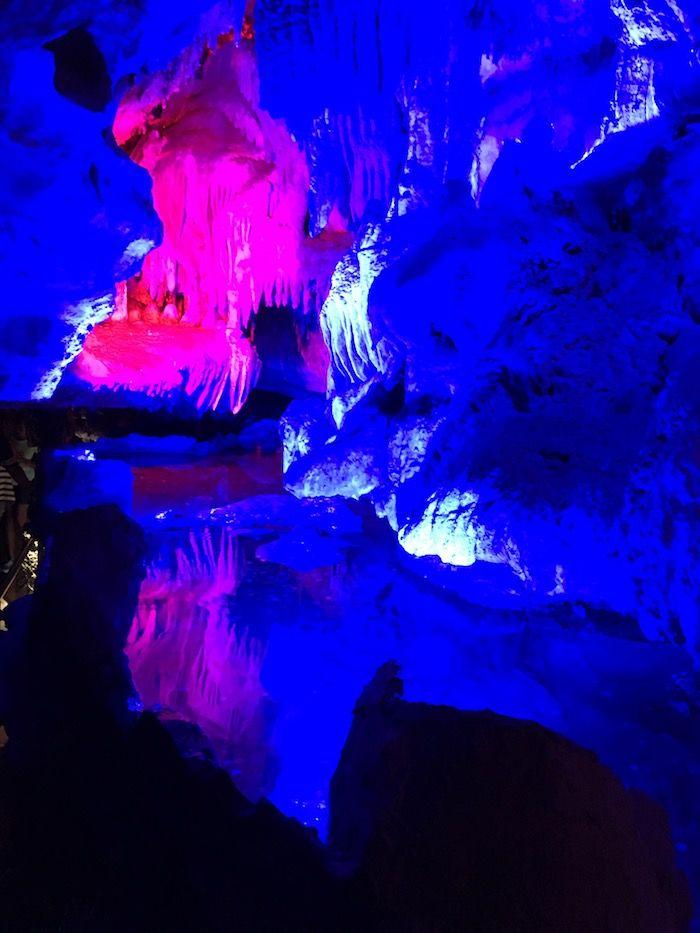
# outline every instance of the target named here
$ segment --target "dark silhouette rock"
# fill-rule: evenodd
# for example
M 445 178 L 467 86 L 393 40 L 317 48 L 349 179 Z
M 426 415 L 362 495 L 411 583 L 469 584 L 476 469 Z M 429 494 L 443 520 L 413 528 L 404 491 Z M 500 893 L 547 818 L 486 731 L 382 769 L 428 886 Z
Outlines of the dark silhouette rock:
M 78 27 L 47 43 L 43 46 L 54 55 L 55 65 L 54 83 L 57 91 L 69 100 L 92 111 L 99 112 L 104 110 L 112 99 L 112 84 L 105 59 L 90 32 L 83 27 Z
M 155 716 L 129 711 L 132 688 L 122 649 L 138 592 L 143 544 L 141 530 L 114 507 L 100 507 L 61 516 L 49 545 L 45 577 L 32 600 L 16 604 L 3 645 L 0 697 L 0 717 L 10 737 L 0 759 L 0 897 L 3 931 L 189 931 L 307 931 L 361 927 L 325 865 L 323 849 L 303 827 L 266 804 L 252 805 L 235 787 L 228 775 L 208 760 L 205 742 L 197 736 L 171 735 Z M 185 758 L 178 748 L 184 739 L 189 750 Z
M 691 909 L 684 879 L 674 866 L 674 855 L 663 811 L 643 795 L 629 792 L 593 754 L 536 724 L 491 714 L 402 702 L 397 696 L 401 687 L 396 667 L 386 664 L 358 702 L 351 731 L 331 786 L 331 843 L 342 866 L 354 876 L 358 889 L 366 888 L 382 929 L 417 931 L 531 931 L 535 933 L 662 933 L 687 929 Z

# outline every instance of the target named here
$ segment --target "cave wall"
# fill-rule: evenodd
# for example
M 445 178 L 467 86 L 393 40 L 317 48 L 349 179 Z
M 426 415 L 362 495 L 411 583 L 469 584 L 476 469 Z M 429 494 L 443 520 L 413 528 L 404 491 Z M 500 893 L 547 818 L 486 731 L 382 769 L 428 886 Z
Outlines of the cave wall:
M 696 301 L 697 229 L 691 212 L 695 197 L 697 60 L 692 17 L 674 5 L 554 4 L 518 15 L 494 5 L 471 19 L 467 33 L 478 51 L 469 169 L 449 149 L 451 118 L 431 106 L 431 100 L 450 101 L 450 91 L 424 95 L 423 133 L 409 149 L 395 195 L 385 215 L 364 216 L 355 245 L 336 268 L 320 322 L 331 353 L 328 405 L 294 404 L 283 427 L 288 487 L 298 495 L 369 496 L 410 554 L 458 565 L 503 564 L 512 570 L 512 592 L 522 598 L 579 600 L 637 617 L 645 634 L 697 647 L 699 598 L 693 570 L 697 563 L 697 393 L 691 386 L 698 350 Z M 314 56 L 303 53 L 317 40 L 313 30 L 298 31 L 290 53 L 305 85 Z M 359 41 L 354 15 L 337 10 L 329 28 L 343 45 Z M 383 83 L 365 67 L 358 49 L 354 63 L 357 86 L 371 86 L 379 113 Z M 427 87 L 426 63 L 412 54 L 409 34 L 403 79 Z M 289 82 L 274 88 L 275 110 L 294 89 Z M 450 14 L 447 4 L 433 11 L 436 23 Z M 449 63 L 455 62 L 455 43 L 447 42 Z M 391 21 L 411 24 L 408 10 Z
M 5 286 L 0 321 L 0 401 L 12 403 L 50 398 L 93 324 L 108 317 L 113 310 L 115 280 L 129 276 L 161 236 L 161 223 L 153 208 L 149 175 L 132 163 L 116 145 L 111 128 L 117 102 L 135 75 L 160 69 L 208 25 L 202 15 L 208 5 L 195 3 L 182 8 L 156 0 L 137 4 L 9 2 L 3 9 L 3 32 L 0 42 L 2 101 L 0 108 L 0 157 L 2 161 L 0 259 Z M 236 2 L 226 5 L 232 17 L 238 15 Z
M 16 11 L 2 48 L 8 92 L 1 119 L 7 205 L 3 257 L 11 287 L 3 309 L 2 399 L 46 398 L 237 411 L 265 372 L 264 345 L 274 359 L 276 386 L 297 396 L 282 426 L 287 487 L 299 496 L 369 497 L 407 552 L 466 567 L 478 561 L 509 566 L 518 595 L 589 600 L 639 617 L 645 634 L 698 645 L 697 535 L 698 397 L 694 384 L 698 346 L 696 179 L 698 144 L 697 13 L 691 3 L 553 0 L 546 4 L 437 2 L 430 7 L 379 1 L 286 3 L 261 0 L 178 13 L 163 6 Z

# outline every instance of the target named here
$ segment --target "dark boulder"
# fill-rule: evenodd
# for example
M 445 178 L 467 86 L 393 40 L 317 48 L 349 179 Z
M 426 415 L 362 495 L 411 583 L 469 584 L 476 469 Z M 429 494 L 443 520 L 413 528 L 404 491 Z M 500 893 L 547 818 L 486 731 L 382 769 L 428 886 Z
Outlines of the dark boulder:
M 402 702 L 396 667 L 385 665 L 360 699 L 331 789 L 331 844 L 341 865 L 353 876 L 359 890 L 369 890 L 370 907 L 381 917 L 380 928 L 410 931 L 493 931 L 515 933 L 670 933 L 687 929 L 691 910 L 685 881 L 676 868 L 664 812 L 649 799 L 631 792 L 590 752 L 536 724 L 483 712 L 463 712 L 450 708 Z

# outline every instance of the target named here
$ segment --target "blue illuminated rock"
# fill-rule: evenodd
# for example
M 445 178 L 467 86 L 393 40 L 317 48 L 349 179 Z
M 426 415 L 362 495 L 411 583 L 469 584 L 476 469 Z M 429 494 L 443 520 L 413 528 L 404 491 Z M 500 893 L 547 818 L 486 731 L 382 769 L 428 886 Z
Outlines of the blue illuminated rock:
M 700 239 L 690 206 L 697 199 L 697 50 L 692 17 L 673 4 L 628 7 L 622 4 L 550 5 L 547 14 L 526 14 L 516 41 L 515 19 L 485 18 L 471 38 L 482 50 L 470 194 L 443 141 L 449 123 L 436 85 L 426 93 L 420 55 L 411 62 L 423 106 L 410 122 L 407 168 L 417 161 L 433 182 L 403 198 L 400 182 L 384 219 L 361 228 L 356 248 L 338 265 L 321 318 L 331 360 L 328 403 L 317 446 L 289 460 L 287 485 L 296 495 L 366 495 L 389 521 L 407 552 L 466 567 L 481 560 L 510 566 L 516 593 L 579 599 L 635 616 L 647 636 L 673 639 L 697 650 L 700 597 L 692 569 L 700 559 L 700 542 L 694 518 L 698 392 L 690 385 L 700 349 L 695 298 Z M 362 100 L 370 99 L 381 135 L 381 81 L 375 71 L 357 65 L 347 68 Z M 337 12 L 323 26 L 359 44 L 351 28 L 357 12 Z M 302 121 L 303 112 L 285 99 L 294 84 L 279 87 L 271 76 L 271 99 Z M 540 83 L 558 60 L 560 92 L 554 101 Z M 554 21 L 566 23 L 545 56 L 542 44 Z M 412 463 L 408 471 L 391 468 L 402 445 Z M 396 11 L 411 47 L 411 11 Z M 441 133 L 416 128 L 439 115 Z M 300 48 L 318 41 L 313 29 L 298 37 Z M 528 98 L 528 110 L 513 108 L 517 89 Z M 484 53 L 485 33 L 501 54 Z M 302 85 L 316 65 L 299 66 Z M 438 24 L 450 5 L 434 10 Z

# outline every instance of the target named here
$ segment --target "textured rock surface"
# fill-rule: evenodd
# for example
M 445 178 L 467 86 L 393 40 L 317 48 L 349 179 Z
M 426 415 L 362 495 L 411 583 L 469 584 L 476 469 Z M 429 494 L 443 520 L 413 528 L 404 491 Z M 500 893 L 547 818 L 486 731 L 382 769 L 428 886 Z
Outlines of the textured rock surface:
M 299 495 L 372 491 L 379 513 L 388 515 L 407 551 L 466 566 L 478 559 L 506 563 L 526 588 L 587 599 L 638 614 L 646 635 L 679 638 L 696 648 L 699 598 L 691 570 L 699 558 L 692 502 L 696 501 L 693 441 L 698 418 L 697 393 L 692 385 L 700 337 L 691 309 L 698 240 L 688 205 L 692 204 L 699 139 L 692 125 L 680 116 L 612 138 L 577 169 L 571 182 L 554 191 L 527 188 L 528 168 L 539 164 L 543 150 L 526 144 L 504 151 L 477 210 L 464 207 L 419 246 L 412 246 L 374 282 L 367 305 L 372 345 L 388 361 L 369 375 L 356 365 L 350 386 L 330 400 L 324 441 L 304 457 L 287 457 L 289 486 Z M 337 357 L 338 384 L 350 382 L 344 354 Z M 405 312 L 415 303 L 428 310 L 420 320 Z M 402 236 L 399 219 L 390 225 L 394 244 Z
M 379 514 L 387 517 L 407 552 L 464 566 L 479 560 L 504 564 L 513 570 L 513 589 L 581 599 L 636 615 L 646 635 L 676 638 L 696 650 L 700 598 L 692 569 L 698 563 L 694 442 L 698 395 L 690 383 L 700 345 L 694 309 L 698 237 L 690 206 L 695 198 L 697 71 L 691 17 L 672 6 L 564 5 L 525 17 L 525 26 L 485 16 L 470 39 L 483 50 L 495 43 L 500 53 L 483 62 L 475 119 L 495 159 L 485 180 L 476 150 L 478 184 L 471 190 L 479 206 L 449 183 L 436 196 L 435 172 L 457 183 L 461 171 L 445 152 L 429 168 L 428 195 L 393 200 L 384 219 L 362 227 L 356 246 L 338 266 L 320 319 L 331 356 L 328 411 L 314 429 L 306 419 L 304 457 L 288 422 L 284 428 L 288 486 L 298 495 L 371 495 Z M 544 77 L 554 67 L 562 80 L 591 93 L 544 93 Z M 554 22 L 566 24 L 549 43 L 544 38 Z M 289 85 L 275 89 L 282 109 Z M 337 29 L 351 28 L 338 10 Z M 357 65 L 356 82 L 369 80 Z M 305 422 L 297 407 L 293 422 Z

